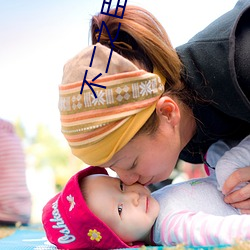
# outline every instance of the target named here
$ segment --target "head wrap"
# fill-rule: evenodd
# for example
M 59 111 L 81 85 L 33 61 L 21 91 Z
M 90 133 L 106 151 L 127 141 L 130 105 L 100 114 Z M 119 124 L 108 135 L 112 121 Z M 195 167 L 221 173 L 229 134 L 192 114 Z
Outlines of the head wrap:
M 98 174 L 109 175 L 104 168 L 94 167 L 89 167 L 80 171 L 70 178 L 64 189 L 49 201 L 43 208 L 42 221 L 48 240 L 60 249 L 105 249 L 136 248 L 140 246 L 138 242 L 137 245 L 130 246 L 125 243 L 102 221 L 88 208 L 85 198 L 80 187 L 80 183 L 82 179 L 91 175 Z
M 157 74 L 150 73 L 143 70 L 139 70 L 134 64 L 117 53 L 113 51 L 108 70 L 108 73 L 105 73 L 111 49 L 98 43 L 83 50 L 65 65 L 62 83 L 59 87 L 59 107 L 61 118 L 62 131 L 69 144 L 74 155 L 75 155 L 88 165 L 99 165 L 104 163 L 111 159 L 114 154 L 127 144 L 145 123 L 151 115 L 155 109 L 156 103 L 164 90 L 164 80 Z M 85 84 L 81 96 L 80 92 L 83 80 L 86 70 L 88 70 L 86 79 L 90 83 L 99 73 L 103 75 L 92 83 L 107 87 L 106 89 L 98 87 L 92 86 L 98 98 L 96 98 L 90 88 Z M 89 67 L 94 48 L 95 52 L 91 67 Z

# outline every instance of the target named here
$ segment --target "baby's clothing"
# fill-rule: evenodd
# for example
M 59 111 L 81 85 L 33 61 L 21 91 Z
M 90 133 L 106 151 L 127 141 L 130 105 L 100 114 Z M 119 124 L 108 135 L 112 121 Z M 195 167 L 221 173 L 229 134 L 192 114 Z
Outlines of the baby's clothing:
M 158 201 L 160 205 L 160 213 L 153 228 L 153 240 L 156 245 L 175 245 L 179 243 L 183 243 L 188 245 L 197 246 L 225 244 L 232 244 L 237 238 L 244 239 L 250 239 L 250 215 L 240 215 L 239 211 L 230 205 L 226 204 L 223 200 L 224 195 L 217 189 L 221 189 L 225 181 L 230 174 L 238 168 L 250 165 L 250 136 L 248 136 L 237 146 L 228 151 L 230 148 L 226 143 L 219 141 L 210 148 L 207 155 L 207 161 L 212 168 L 216 165 L 216 172 L 210 167 L 210 176 L 168 186 L 156 191 L 152 194 Z M 216 179 L 216 174 L 219 177 Z

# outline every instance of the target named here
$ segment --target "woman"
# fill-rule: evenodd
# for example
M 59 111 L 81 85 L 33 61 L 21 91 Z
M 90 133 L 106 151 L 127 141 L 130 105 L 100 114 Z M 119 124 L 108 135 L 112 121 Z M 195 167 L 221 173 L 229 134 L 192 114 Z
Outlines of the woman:
M 238 2 L 234 9 L 217 20 L 196 36 L 188 43 L 174 50 L 165 31 L 158 21 L 147 11 L 138 7 L 127 6 L 123 19 L 116 18 L 105 15 L 98 15 L 93 17 L 91 26 L 93 46 L 82 51 L 65 65 L 63 80 L 60 89 L 60 100 L 59 105 L 61 113 L 62 130 L 72 149 L 72 152 L 87 164 L 110 168 L 117 172 L 123 182 L 129 185 L 136 182 L 146 185 L 167 179 L 179 158 L 194 163 L 202 163 L 204 155 L 210 145 L 220 139 L 234 139 L 241 140 L 250 133 L 249 70 L 250 60 L 249 40 L 250 36 L 250 0 Z M 96 88 L 98 99 L 94 97 L 88 89 L 84 89 L 83 95 L 79 95 L 82 80 L 87 71 L 87 79 L 94 79 L 98 73 L 105 72 L 108 57 L 111 53 L 110 48 L 114 50 L 110 63 L 108 72 L 94 82 L 106 86 L 106 91 Z M 224 200 L 241 209 L 250 209 L 250 202 L 249 198 L 250 184 L 246 187 L 227 196 Z M 235 172 L 229 177 L 225 184 L 225 189 L 229 193 L 232 188 L 240 182 L 250 180 L 250 166 Z M 103 21 L 106 25 L 111 36 L 111 40 L 106 29 L 100 29 Z M 96 48 L 93 63 L 89 64 L 94 48 Z M 119 22 L 121 23 L 120 30 L 118 35 Z M 164 83 L 164 90 L 160 87 Z

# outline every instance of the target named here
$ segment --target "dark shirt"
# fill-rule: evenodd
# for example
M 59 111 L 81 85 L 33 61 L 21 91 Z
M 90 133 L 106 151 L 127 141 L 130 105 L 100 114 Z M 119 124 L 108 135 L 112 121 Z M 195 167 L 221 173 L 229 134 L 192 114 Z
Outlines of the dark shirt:
M 196 92 L 206 102 L 197 102 L 193 107 L 193 112 L 197 122 L 197 132 L 180 154 L 180 158 L 188 162 L 195 163 L 202 163 L 204 155 L 210 145 L 220 139 L 234 139 L 241 140 L 250 133 L 250 0 L 240 0 L 233 9 L 216 20 L 196 35 L 187 43 L 176 48 L 178 54 L 184 66 L 183 73 L 183 78 L 188 87 Z

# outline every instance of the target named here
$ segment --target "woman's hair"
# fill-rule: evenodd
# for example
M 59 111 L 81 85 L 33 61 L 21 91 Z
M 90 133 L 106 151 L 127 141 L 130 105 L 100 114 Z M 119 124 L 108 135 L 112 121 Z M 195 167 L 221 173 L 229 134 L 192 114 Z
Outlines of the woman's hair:
M 165 88 L 165 93 L 174 97 L 185 104 L 189 105 L 191 101 L 189 92 L 181 81 L 181 72 L 182 64 L 176 52 L 171 43 L 165 30 L 155 17 L 151 13 L 144 9 L 136 6 L 126 6 L 126 10 L 122 19 L 103 14 L 99 14 L 92 17 L 91 26 L 91 31 L 92 43 L 97 44 L 102 23 L 104 21 L 113 41 L 118 33 L 118 36 L 114 43 L 114 51 L 131 61 L 140 66 L 148 72 L 153 72 L 155 67 L 166 79 Z M 138 133 L 143 133 L 152 134 L 158 129 L 158 121 L 156 112 L 154 112 Z M 110 48 L 112 47 L 108 33 L 104 25 L 103 27 L 99 42 L 104 45 Z M 114 9 L 109 12 L 114 15 L 116 9 Z M 117 11 L 117 15 L 121 15 L 121 9 Z M 119 34 L 118 31 L 119 23 L 121 24 Z

